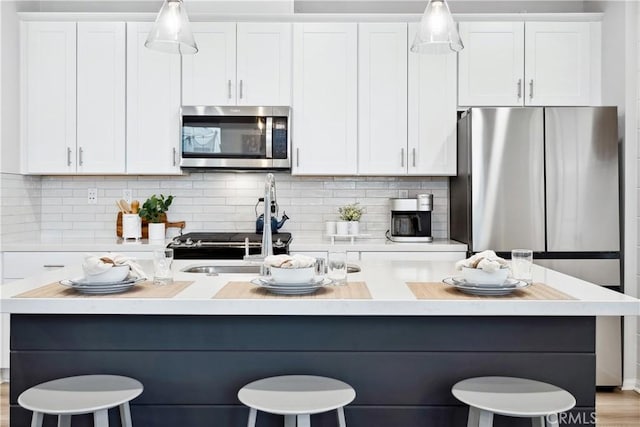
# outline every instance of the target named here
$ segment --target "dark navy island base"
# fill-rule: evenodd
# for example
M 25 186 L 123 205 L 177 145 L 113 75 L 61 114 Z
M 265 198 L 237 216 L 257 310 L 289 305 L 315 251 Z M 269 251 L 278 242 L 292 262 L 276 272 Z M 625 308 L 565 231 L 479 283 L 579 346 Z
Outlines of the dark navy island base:
M 482 317 L 460 316 L 441 317 L 395 316 L 196 316 L 162 315 L 11 315 L 10 427 L 24 427 L 30 424 L 30 413 L 17 405 L 17 395 L 33 385 L 56 378 L 87 374 L 114 374 L 135 378 L 144 384 L 144 393 L 131 403 L 133 426 L 138 427 L 246 426 L 248 410 L 237 399 L 236 394 L 242 386 L 256 379 L 279 375 L 300 374 L 325 376 L 342 380 L 353 386 L 357 394 L 355 401 L 344 409 L 348 427 L 440 427 L 466 426 L 468 409 L 451 395 L 451 386 L 462 379 L 478 376 L 511 376 L 529 378 L 557 385 L 575 395 L 578 404 L 563 425 L 590 425 L 595 407 L 595 317 Z M 336 427 L 335 413 L 312 415 L 312 427 Z M 495 416 L 495 426 L 530 426 L 531 420 Z M 260 413 L 257 427 L 282 426 L 282 417 Z M 74 417 L 74 427 L 92 427 L 91 417 Z M 110 425 L 119 426 L 118 413 L 110 414 Z M 55 417 L 47 417 L 44 426 L 55 426 Z

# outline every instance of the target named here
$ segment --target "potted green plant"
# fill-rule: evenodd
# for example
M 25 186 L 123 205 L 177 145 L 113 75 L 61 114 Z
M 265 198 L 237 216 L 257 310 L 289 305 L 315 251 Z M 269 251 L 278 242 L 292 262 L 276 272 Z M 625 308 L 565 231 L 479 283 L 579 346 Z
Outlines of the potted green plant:
M 165 240 L 165 229 L 166 213 L 173 200 L 174 196 L 170 195 L 165 198 L 165 196 L 161 194 L 159 197 L 154 194 L 145 201 L 138 213 L 140 217 L 148 222 L 148 234 L 149 240 Z
M 339 208 L 340 220 L 337 224 L 337 234 L 359 235 L 359 221 L 365 210 L 357 202 L 355 203 L 346 205 Z

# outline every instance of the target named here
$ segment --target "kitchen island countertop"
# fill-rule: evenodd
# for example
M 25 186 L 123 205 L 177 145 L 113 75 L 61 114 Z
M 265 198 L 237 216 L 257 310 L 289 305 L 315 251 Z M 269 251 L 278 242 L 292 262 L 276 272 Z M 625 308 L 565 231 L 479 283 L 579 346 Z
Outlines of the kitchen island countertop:
M 349 274 L 348 280 L 366 282 L 372 299 L 345 299 L 331 300 L 296 298 L 258 299 L 213 299 L 214 295 L 229 281 L 250 281 L 256 274 L 222 274 L 218 276 L 181 272 L 185 267 L 198 264 L 220 265 L 243 264 L 238 261 L 203 261 L 175 260 L 173 264 L 174 279 L 178 281 L 194 281 L 194 283 L 172 298 L 120 298 L 112 296 L 77 298 L 11 298 L 26 291 L 60 280 L 82 276 L 80 266 L 66 268 L 2 285 L 1 311 L 18 314 L 136 314 L 213 315 L 274 315 L 371 316 L 553 316 L 640 315 L 640 302 L 636 299 L 578 279 L 538 266 L 534 266 L 534 281 L 544 283 L 574 298 L 569 300 L 522 300 L 505 298 L 418 300 L 407 286 L 406 282 L 438 282 L 455 274 L 453 262 L 419 261 L 364 261 L 357 263 L 362 267 L 362 272 Z M 150 270 L 151 266 L 144 262 L 145 269 Z

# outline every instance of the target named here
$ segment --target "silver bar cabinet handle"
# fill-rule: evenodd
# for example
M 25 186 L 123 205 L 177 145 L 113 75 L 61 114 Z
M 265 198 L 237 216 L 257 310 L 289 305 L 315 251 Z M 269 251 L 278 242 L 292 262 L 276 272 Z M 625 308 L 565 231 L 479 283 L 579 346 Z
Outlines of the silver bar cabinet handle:
M 412 161 L 413 167 L 416 167 L 416 150 L 414 147 L 412 150 L 412 156 L 413 160 Z
M 82 166 L 83 164 L 83 151 L 82 147 L 79 147 L 79 166 Z
M 232 94 L 231 89 L 232 89 L 231 84 L 231 80 L 228 80 L 228 98 L 230 99 L 232 98 Z
M 299 167 L 299 157 L 300 159 L 299 152 L 299 148 L 296 148 L 296 166 Z
M 401 167 L 404 167 L 405 166 L 404 162 L 405 158 L 405 153 L 404 148 L 401 148 Z
M 42 266 L 44 267 L 42 268 L 63 268 L 66 266 L 64 265 L 50 264 L 46 264 Z
M 529 98 L 532 99 L 533 99 L 533 93 L 534 82 L 532 78 L 529 83 Z
M 239 83 L 239 96 L 241 100 L 243 97 L 243 80 L 241 79 Z
M 171 150 L 173 150 L 173 166 L 175 167 L 177 164 L 176 156 L 177 152 L 176 148 L 175 147 Z
M 67 165 L 70 166 L 71 166 L 71 151 L 72 151 L 70 147 L 67 147 Z
M 522 96 L 522 79 L 518 79 L 517 86 L 517 97 L 519 100 Z

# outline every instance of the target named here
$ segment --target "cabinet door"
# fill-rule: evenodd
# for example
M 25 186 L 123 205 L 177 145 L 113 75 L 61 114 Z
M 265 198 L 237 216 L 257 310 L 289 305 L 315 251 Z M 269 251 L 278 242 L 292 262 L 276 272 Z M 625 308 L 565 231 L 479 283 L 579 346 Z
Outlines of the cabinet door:
M 199 50 L 196 55 L 182 55 L 182 86 L 183 90 L 182 99 L 183 105 L 204 105 L 213 106 L 236 105 L 236 23 L 192 23 L 192 30 Z
M 125 23 L 89 22 L 79 22 L 78 26 L 77 55 L 77 171 L 84 173 L 125 173 Z
M 406 174 L 407 168 L 407 23 L 361 23 L 359 27 L 358 70 L 359 99 L 358 106 L 358 174 L 392 175 Z
M 76 24 L 68 22 L 25 22 L 21 28 L 21 38 L 22 72 L 25 78 L 22 84 L 22 139 L 25 144 L 26 169 L 28 173 L 74 173 L 76 168 L 75 159 L 76 137 Z
M 180 135 L 180 56 L 154 51 L 143 46 L 152 23 L 127 23 L 127 172 L 137 174 L 176 174 L 180 172 L 178 154 Z
M 463 106 L 518 106 L 523 104 L 524 88 L 524 22 L 461 22 L 459 26 L 461 39 L 466 47 L 459 53 L 459 88 L 458 105 Z
M 425 55 L 410 52 L 409 57 L 408 140 L 408 175 L 456 175 L 456 147 L 457 125 L 456 96 L 456 54 L 438 55 Z M 418 24 L 410 24 L 408 44 L 412 43 L 414 35 L 418 28 Z
M 590 26 L 600 24 L 585 22 L 526 22 L 526 52 L 525 68 L 526 96 L 525 101 L 527 105 L 590 105 L 591 99 L 592 70 L 591 57 L 592 45 L 591 41 Z
M 293 173 L 301 175 L 354 175 L 357 171 L 357 23 L 295 23 L 294 28 L 294 43 L 293 142 L 295 150 Z
M 250 105 L 254 106 L 267 105 L 286 106 L 290 105 L 291 93 L 291 72 L 292 50 L 291 23 L 237 23 L 237 84 L 236 97 L 238 105 Z

